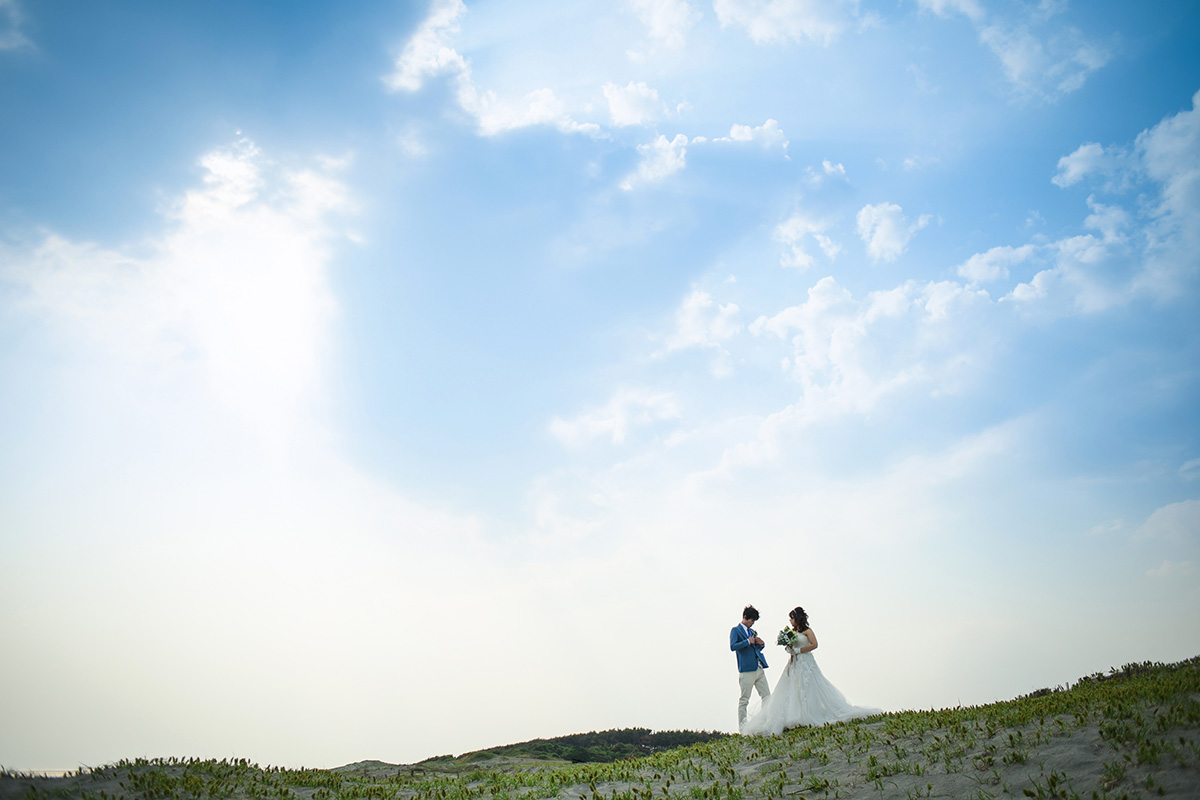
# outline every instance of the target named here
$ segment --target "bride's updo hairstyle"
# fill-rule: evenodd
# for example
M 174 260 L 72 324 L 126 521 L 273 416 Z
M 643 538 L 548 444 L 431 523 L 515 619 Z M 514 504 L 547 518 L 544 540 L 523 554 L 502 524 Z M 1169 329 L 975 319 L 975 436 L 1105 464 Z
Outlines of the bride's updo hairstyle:
M 803 632 L 809 628 L 808 615 L 802 607 L 797 607 L 789 613 L 789 617 L 793 622 L 797 631 Z

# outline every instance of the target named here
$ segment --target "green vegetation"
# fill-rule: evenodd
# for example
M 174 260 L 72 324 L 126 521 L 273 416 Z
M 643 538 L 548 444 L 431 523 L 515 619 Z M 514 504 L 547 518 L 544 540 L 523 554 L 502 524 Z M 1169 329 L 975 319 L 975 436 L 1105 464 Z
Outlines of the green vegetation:
M 641 728 L 531 741 L 407 766 L 365 762 L 333 770 L 263 768 L 245 761 L 140 760 L 81 770 L 64 778 L 45 778 L 0 771 L 0 799 L 169 800 L 244 798 L 251 800 L 526 800 L 737 800 L 789 798 L 1029 798 L 1072 800 L 1111 800 L 1158 797 L 1200 798 L 1200 657 L 1176 664 L 1134 664 L 1084 678 L 1068 688 L 1046 689 L 1006 702 L 973 707 L 892 713 L 854 722 L 788 731 L 777 737 L 748 737 L 678 731 L 654 733 Z
M 648 755 L 679 747 L 716 740 L 729 735 L 721 732 L 667 731 L 654 732 L 645 728 L 627 728 L 534 740 L 467 753 L 457 758 L 446 756 L 429 759 L 421 764 L 445 766 L 456 763 L 471 763 L 498 756 L 568 761 L 576 763 L 603 763 Z

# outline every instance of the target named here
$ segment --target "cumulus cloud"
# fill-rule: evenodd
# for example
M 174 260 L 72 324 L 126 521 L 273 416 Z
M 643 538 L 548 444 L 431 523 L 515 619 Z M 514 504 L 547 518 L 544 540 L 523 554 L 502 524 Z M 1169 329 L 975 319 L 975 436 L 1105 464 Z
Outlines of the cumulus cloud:
M 810 166 L 805 169 L 807 175 L 810 183 L 814 186 L 819 186 L 828 178 L 836 178 L 845 179 L 846 173 L 844 165 L 840 163 L 835 163 L 827 159 L 822 161 L 820 170 Z
M 743 28 L 752 41 L 759 44 L 779 43 L 789 41 L 802 42 L 809 41 L 828 46 L 846 27 L 850 20 L 845 6 L 831 0 L 715 0 L 714 9 L 722 28 Z
M 463 110 L 476 119 L 480 134 L 489 136 L 529 126 L 547 125 L 568 133 L 598 134 L 601 130 L 595 123 L 579 123 L 572 118 L 551 88 L 541 88 L 528 92 L 518 101 L 502 99 L 494 91 L 481 89 L 473 79 L 470 62 L 451 46 L 452 39 L 459 33 L 466 8 L 462 0 L 435 0 L 429 14 L 410 39 L 396 60 L 393 71 L 384 81 L 394 91 L 418 92 L 429 78 L 445 75 L 452 78 L 456 85 L 456 99 Z
M 633 10 L 647 29 L 648 33 L 653 40 L 669 48 L 679 48 L 685 44 L 687 34 L 701 15 L 687 0 L 630 0 Z
M 658 118 L 663 112 L 664 107 L 659 98 L 657 91 L 649 87 L 643 82 L 630 82 L 624 89 L 610 82 L 603 85 L 603 91 L 608 104 L 613 123 L 618 126 L 640 125 Z
M 1153 128 L 1140 134 L 1134 144 L 1139 166 L 1143 174 L 1156 184 L 1160 193 L 1154 200 L 1145 258 L 1145 268 L 1135 281 L 1135 288 L 1158 297 L 1176 296 L 1185 284 L 1197 277 L 1195 254 L 1200 251 L 1200 91 L 1192 97 L 1192 108 L 1166 118 Z
M 910 224 L 899 205 L 884 202 L 877 204 L 864 206 L 856 216 L 858 232 L 867 247 L 867 252 L 873 261 L 893 261 L 905 252 L 909 243 L 916 232 L 927 226 L 932 219 L 932 215 L 922 214 L 915 223 Z
M 840 163 L 834 163 L 829 160 L 823 160 L 822 165 L 825 175 L 832 176 L 845 177 L 846 173 L 844 165 Z
M 1084 143 L 1069 155 L 1061 157 L 1058 162 L 1056 175 L 1051 179 L 1053 183 L 1061 188 L 1072 186 L 1090 174 L 1106 168 L 1109 161 L 1106 156 L 1103 146 L 1097 143 Z
M 740 308 L 734 303 L 720 304 L 709 293 L 699 288 L 694 288 L 685 298 L 675 313 L 675 328 L 666 341 L 665 353 L 692 348 L 708 349 L 713 355 L 709 371 L 716 377 L 726 377 L 732 373 L 732 359 L 722 344 L 741 331 L 743 326 L 738 319 Z
M 789 142 L 776 120 L 768 119 L 764 124 L 756 127 L 739 124 L 732 125 L 729 136 L 714 138 L 714 142 L 757 143 L 765 149 L 779 147 L 786 153 Z
M 641 145 L 637 149 L 642 158 L 637 170 L 622 181 L 621 188 L 627 191 L 644 184 L 657 182 L 682 169 L 686 164 L 686 147 L 689 141 L 684 134 L 677 134 L 674 139 L 668 141 L 665 135 L 660 135 L 655 141 Z
M 905 319 L 912 328 L 940 324 L 988 300 L 985 294 L 951 282 L 906 283 L 893 289 L 877 290 L 858 301 L 832 277 L 824 277 L 808 290 L 808 299 L 802 304 L 787 308 L 770 317 L 759 317 L 749 329 L 756 335 L 769 333 L 781 338 L 793 337 L 792 372 L 797 379 L 811 387 L 823 382 L 845 384 L 858 374 L 865 374 L 864 365 L 878 358 L 862 359 L 865 348 L 888 348 L 888 341 L 871 336 L 871 328 L 888 325 L 891 320 Z M 899 346 L 893 353 L 899 373 L 909 368 L 903 359 L 912 353 Z M 921 335 L 927 347 L 934 350 L 952 345 L 948 341 Z M 881 384 L 878 374 L 868 381 L 873 384 Z
M 989 282 L 1009 277 L 1009 268 L 1025 262 L 1033 255 L 1036 249 L 1032 244 L 1019 247 L 1003 246 L 994 247 L 983 253 L 973 255 L 965 262 L 956 268 L 957 274 L 973 283 Z
M 737 320 L 739 309 L 735 303 L 720 304 L 706 291 L 695 287 L 687 296 L 681 304 L 675 315 L 676 327 L 667 344 L 667 352 L 692 347 L 719 347 L 720 343 L 737 334 L 742 326 Z
M 886 397 L 919 387 L 936 386 L 938 392 L 952 393 L 959 382 L 958 375 L 979 361 L 972 349 L 986 349 L 994 335 L 986 330 L 986 321 L 995 306 L 984 293 L 950 281 L 921 283 L 910 281 L 892 289 L 874 291 L 859 299 L 832 277 L 822 278 L 808 290 L 806 302 L 754 320 L 748 331 L 757 336 L 773 336 L 790 343 L 790 353 L 782 365 L 787 375 L 801 386 L 801 399 L 766 418 L 756 438 L 728 449 L 719 472 L 772 459 L 782 437 L 818 423 L 849 414 L 867 414 Z
M 472 82 L 460 83 L 459 100 L 463 110 L 475 117 L 478 122 L 480 133 L 484 135 L 493 135 L 520 128 L 541 125 L 553 127 L 565 133 L 600 134 L 600 127 L 594 123 L 579 123 L 570 116 L 552 89 L 542 88 L 527 93 L 521 101 L 513 102 L 501 99 L 492 91 L 480 91 Z
M 1085 227 L 1098 232 L 1066 237 L 1046 246 L 1053 255 L 1054 266 L 1038 272 L 1029 283 L 1018 284 L 1009 295 L 1012 299 L 1023 302 L 1043 299 L 1056 294 L 1064 296 L 1076 310 L 1088 313 L 1102 311 L 1129 301 L 1130 277 L 1138 270 L 1136 254 L 1131 249 L 1124 231 L 1129 222 L 1128 214 L 1121 208 L 1100 203 L 1090 196 L 1087 203 L 1093 212 L 1084 220 Z
M 824 233 L 831 226 L 828 220 L 813 218 L 798 211 L 777 227 L 775 231 L 775 239 L 784 244 L 787 248 L 781 257 L 781 266 L 805 269 L 814 264 L 812 255 L 808 253 L 804 246 L 805 238 L 810 237 L 815 241 L 828 258 L 832 260 L 840 252 L 841 246 Z
M 1025 303 L 1061 300 L 1074 310 L 1091 313 L 1125 304 L 1142 295 L 1165 301 L 1179 296 L 1196 277 L 1195 254 L 1200 246 L 1200 133 L 1200 91 L 1192 99 L 1192 108 L 1168 117 L 1139 135 L 1131 148 L 1107 147 L 1088 142 L 1061 160 L 1053 182 L 1062 188 L 1097 179 L 1103 191 L 1120 193 L 1136 185 L 1141 192 L 1133 211 L 1117 203 L 1102 203 L 1094 193 L 1086 199 L 1090 211 L 1083 224 L 1089 232 L 1067 237 L 1047 245 L 1054 254 L 1054 264 L 1013 289 L 1008 298 Z
M 551 434 L 563 444 L 569 446 L 578 446 L 599 438 L 606 438 L 613 444 L 620 444 L 624 442 L 633 428 L 649 426 L 657 422 L 675 419 L 681 416 L 674 396 L 667 392 L 657 392 L 641 389 L 619 389 L 604 406 L 584 413 L 570 420 L 555 418 L 549 426 Z

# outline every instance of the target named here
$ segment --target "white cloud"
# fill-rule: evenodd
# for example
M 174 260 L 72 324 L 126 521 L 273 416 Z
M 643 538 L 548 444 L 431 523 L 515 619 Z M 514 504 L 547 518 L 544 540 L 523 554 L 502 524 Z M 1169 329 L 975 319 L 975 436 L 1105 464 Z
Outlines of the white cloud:
M 808 176 L 809 182 L 814 186 L 820 186 L 828 178 L 833 177 L 845 179 L 846 173 L 844 165 L 840 163 L 835 163 L 825 158 L 821 164 L 821 168 L 819 171 L 813 167 L 806 167 L 805 171 Z
M 939 163 L 940 159 L 935 156 L 912 156 L 904 159 L 902 166 L 906 171 L 911 171 L 921 169 Z
M 1200 459 L 1192 459 L 1181 465 L 1178 472 L 1183 479 L 1191 481 L 1200 478 Z
M 1025 262 L 1033 255 L 1036 249 L 1032 244 L 1019 247 L 1001 246 L 991 248 L 987 252 L 973 255 L 965 262 L 956 268 L 957 274 L 973 283 L 978 283 L 998 280 L 1009 277 L 1009 268 Z
M 1127 530 L 1128 524 L 1122 519 L 1115 519 L 1092 527 L 1088 532 L 1091 535 L 1099 536 L 1116 534 L 1121 533 Z
M 1158 539 L 1177 544 L 1192 544 L 1200 542 L 1200 500 L 1190 499 L 1161 507 L 1152 513 L 1137 531 L 1137 537 L 1144 539 Z
M 782 438 L 805 428 L 846 415 L 870 413 L 888 395 L 934 386 L 939 393 L 953 393 L 964 375 L 977 363 L 995 335 L 986 328 L 994 306 L 985 294 L 952 282 L 906 283 L 893 289 L 875 291 L 858 300 L 832 277 L 823 278 L 810 288 L 806 302 L 757 319 L 748 329 L 753 335 L 772 335 L 790 342 L 792 352 L 782 366 L 803 391 L 799 400 L 766 418 L 755 439 L 727 449 L 719 472 L 772 460 L 781 447 Z
M 436 0 L 428 16 L 417 29 L 395 62 L 395 71 L 384 80 L 392 90 L 414 92 L 420 90 L 428 78 L 444 75 L 452 76 L 456 83 L 456 98 L 461 108 L 476 119 L 480 134 L 489 136 L 520 128 L 538 125 L 548 125 L 567 133 L 599 134 L 599 126 L 593 123 L 579 123 L 568 114 L 552 89 L 542 88 L 527 92 L 520 101 L 503 100 L 494 91 L 481 89 L 473 79 L 470 63 L 449 44 L 460 31 L 460 23 L 467 10 L 462 0 Z
M 859 235 L 866 245 L 869 256 L 875 261 L 892 261 L 903 254 L 915 233 L 928 225 L 932 219 L 932 215 L 922 214 L 915 223 L 910 224 L 899 205 L 884 202 L 877 204 L 864 206 L 858 213 L 856 218 Z
M 31 44 L 21 31 L 22 15 L 20 8 L 16 0 L 0 0 L 0 51 L 14 50 L 30 46 Z
M 1086 199 L 1091 213 L 1084 219 L 1084 227 L 1093 232 L 1066 237 L 1047 246 L 1055 252 L 1055 264 L 1014 288 L 1008 298 L 1024 303 L 1060 300 L 1073 310 L 1091 313 L 1126 304 L 1142 295 L 1165 301 L 1180 297 L 1195 274 L 1195 254 L 1200 248 L 1200 121 L 1200 91 L 1192 99 L 1192 108 L 1163 119 L 1159 124 L 1139 134 L 1132 148 L 1106 147 L 1088 142 L 1060 161 L 1053 182 L 1063 188 L 1099 177 L 1103 191 L 1123 192 L 1137 185 L 1140 191 L 1135 214 L 1120 205 L 1100 202 L 1094 193 Z
M 1200 251 L 1200 90 L 1192 98 L 1192 108 L 1166 118 L 1153 128 L 1139 135 L 1134 143 L 1141 172 L 1159 185 L 1159 194 L 1153 203 L 1153 218 L 1149 227 L 1144 269 L 1134 281 L 1134 288 L 1157 297 L 1175 297 L 1196 274 L 1196 253 Z
M 789 142 L 776 120 L 768 119 L 764 124 L 756 127 L 739 124 L 732 125 L 730 133 L 727 137 L 718 137 L 712 140 L 716 142 L 753 143 L 758 143 L 765 149 L 770 149 L 778 145 L 786 154 Z
M 326 276 L 332 232 L 326 221 L 331 212 L 350 207 L 345 189 L 338 181 L 312 170 L 272 171 L 254 145 L 245 138 L 232 147 L 207 154 L 200 160 L 206 171 L 203 189 L 189 191 L 171 211 L 172 231 L 129 249 L 134 255 L 48 235 L 32 252 L 11 255 L 3 278 L 27 288 L 26 307 L 110 353 L 123 370 L 170 384 L 198 381 L 225 406 L 241 414 L 262 431 L 287 437 L 318 384 L 327 328 L 337 310 Z
M 577 446 L 599 438 L 608 438 L 614 445 L 623 443 L 634 427 L 645 427 L 661 421 L 676 419 L 681 416 L 672 393 L 633 389 L 619 389 L 603 407 L 584 413 L 571 420 L 556 418 L 550 423 L 549 430 L 564 445 Z
M 737 334 L 743 328 L 737 319 L 739 308 L 735 303 L 718 304 L 709 293 L 696 287 L 684 299 L 675 315 L 676 329 L 668 340 L 666 348 L 668 352 L 692 347 L 719 347 L 720 343 Z
M 1138 162 L 1138 154 L 1128 148 L 1104 147 L 1097 143 L 1085 143 L 1070 154 L 1059 159 L 1056 173 L 1050 181 L 1061 188 L 1070 187 L 1086 179 L 1097 177 L 1103 178 L 1102 185 L 1106 191 L 1119 192 L 1127 190 L 1141 168 Z
M 1177 561 L 1164 560 L 1159 566 L 1146 571 L 1146 576 L 1155 579 L 1170 579 L 1176 577 L 1190 577 L 1197 572 L 1196 565 L 1190 561 L 1175 562 Z
M 516 129 L 544 124 L 566 133 L 600 134 L 600 128 L 595 123 L 577 123 L 564 109 L 562 103 L 551 88 L 542 88 L 529 92 L 519 103 L 500 99 L 493 91 L 482 92 L 469 80 L 460 85 L 459 100 L 463 109 L 477 119 L 480 133 L 484 135 L 493 135 Z
M 926 93 L 935 94 L 941 91 L 939 87 L 931 83 L 925 71 L 915 64 L 909 64 L 906 69 L 907 73 L 912 76 L 915 87 L 920 91 Z
M 386 79 L 393 89 L 412 91 L 420 90 L 427 78 L 445 74 L 469 75 L 469 66 L 463 57 L 450 46 L 449 42 L 460 30 L 460 22 L 467 10 L 462 0 L 435 0 L 427 17 L 409 40 L 395 64 L 395 72 Z
M 819 233 L 813 233 L 813 237 L 829 259 L 832 261 L 841 250 L 841 245 L 829 237 Z
M 1089 233 L 1064 238 L 1047 246 L 1054 256 L 1054 266 L 1038 272 L 1029 283 L 1016 286 L 1008 296 L 1022 303 L 1054 297 L 1062 298 L 1075 310 L 1087 313 L 1099 312 L 1128 302 L 1132 295 L 1130 282 L 1139 270 L 1135 253 L 1130 248 L 1120 230 L 1128 220 L 1123 210 L 1097 203 L 1092 197 L 1088 200 L 1094 212 L 1084 221 L 1086 226 L 1101 233 L 1099 237 Z
M 636 83 L 630 82 L 627 87 L 621 88 L 610 82 L 603 85 L 603 91 L 608 104 L 613 123 L 618 126 L 640 125 L 655 120 L 663 114 L 664 106 L 660 100 L 657 91 L 649 87 L 643 82 Z
M 1122 207 L 1106 205 L 1096 201 L 1094 195 L 1087 198 L 1087 202 L 1092 212 L 1085 219 L 1084 224 L 1087 228 L 1101 232 L 1102 241 L 1106 243 L 1123 242 L 1125 238 L 1124 231 L 1128 229 L 1131 223 L 1130 215 Z
M 1044 0 L 1037 8 L 1026 8 L 1018 19 L 1004 21 L 994 18 L 990 20 L 981 3 L 976 0 L 917 0 L 921 10 L 945 17 L 958 13 L 970 19 L 977 28 L 980 42 L 990 49 L 999 60 L 1006 76 L 1018 93 L 1047 100 L 1053 100 L 1081 88 L 1090 74 L 1103 67 L 1111 58 L 1111 53 L 1104 47 L 1088 39 L 1076 29 L 1068 29 L 1046 33 L 1042 32 L 1050 18 L 1061 12 L 1066 5 L 1055 0 Z
M 976 22 L 982 20 L 984 12 L 977 0 L 918 0 L 919 7 L 924 11 L 928 11 L 941 16 L 948 16 L 953 12 L 960 13 Z
M 787 267 L 807 268 L 813 264 L 813 257 L 804 249 L 804 238 L 811 235 L 831 261 L 840 251 L 840 245 L 824 234 L 831 224 L 826 220 L 813 218 L 798 212 L 776 227 L 775 238 L 786 246 L 787 250 L 781 255 L 781 265 Z
M 647 28 L 651 38 L 669 48 L 679 48 L 685 44 L 686 36 L 701 15 L 686 0 L 629 0 L 638 17 Z
M 906 320 L 913 339 L 918 339 L 931 351 L 954 347 L 952 340 L 915 332 L 925 326 L 942 326 L 946 321 L 987 300 L 986 295 L 951 282 L 906 283 L 893 289 L 873 291 L 859 302 L 832 277 L 824 277 L 809 289 L 807 302 L 787 308 L 771 317 L 761 317 L 750 326 L 750 332 L 758 335 L 769 333 L 782 338 L 793 337 L 794 350 L 790 364 L 795 377 L 808 388 L 825 387 L 878 386 L 906 381 L 903 374 L 919 362 L 903 363 L 912 351 L 894 339 L 877 339 L 870 334 L 873 327 L 892 323 L 888 320 Z M 897 370 L 892 374 L 869 376 L 866 363 L 881 365 L 883 361 L 894 361 Z M 882 361 L 878 355 L 894 346 L 896 351 Z M 857 396 L 861 399 L 878 394 L 874 390 Z M 868 350 L 876 351 L 874 356 L 862 358 Z
M 411 158 L 418 159 L 424 158 L 429 154 L 429 149 L 422 137 L 414 130 L 410 129 L 397 136 L 396 142 L 403 153 Z
M 849 21 L 842 5 L 831 0 L 714 0 L 714 10 L 723 28 L 734 27 L 743 28 L 752 40 L 758 44 L 777 43 L 790 40 L 798 42 L 810 41 L 828 45 L 844 30 Z
M 1090 74 L 1104 66 L 1111 58 L 1111 54 L 1099 45 L 1088 41 L 1077 31 L 1071 30 L 1046 39 L 1040 38 L 1023 25 L 1012 27 L 1000 24 L 982 26 L 979 33 L 980 39 L 1000 60 L 1006 76 L 1020 93 L 1052 100 L 1081 88 Z
M 621 184 L 621 188 L 628 191 L 640 185 L 659 181 L 684 168 L 686 161 L 686 147 L 688 140 L 684 134 L 677 134 L 673 140 L 669 140 L 662 134 L 656 140 L 650 143 L 639 145 L 637 149 L 642 159 L 636 172 L 626 177 Z
M 1037 17 L 1045 19 L 1065 12 L 1068 7 L 1068 0 L 1040 0 L 1035 13 Z
M 732 372 L 732 359 L 722 344 L 739 333 L 743 327 L 738 319 L 739 307 L 734 303 L 718 304 L 709 293 L 695 287 L 685 298 L 675 313 L 675 329 L 668 338 L 664 353 L 668 353 L 689 348 L 702 348 L 712 351 L 713 357 L 710 363 L 710 372 L 716 377 L 728 377 Z
M 1099 143 L 1086 143 L 1081 145 L 1072 153 L 1059 159 L 1057 166 L 1058 170 L 1052 181 L 1055 185 L 1063 188 L 1073 185 L 1081 180 L 1087 175 L 1103 168 L 1106 161 L 1104 149 Z

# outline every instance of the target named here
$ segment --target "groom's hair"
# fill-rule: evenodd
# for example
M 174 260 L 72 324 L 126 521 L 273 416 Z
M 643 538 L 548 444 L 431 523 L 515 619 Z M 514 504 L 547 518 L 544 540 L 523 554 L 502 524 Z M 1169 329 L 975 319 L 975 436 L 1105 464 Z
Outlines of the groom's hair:
M 752 604 L 745 607 L 743 614 L 743 618 L 755 621 L 760 617 L 759 613 Z

